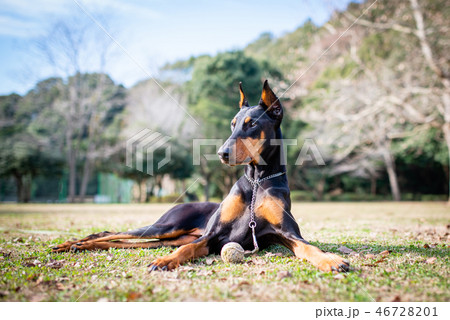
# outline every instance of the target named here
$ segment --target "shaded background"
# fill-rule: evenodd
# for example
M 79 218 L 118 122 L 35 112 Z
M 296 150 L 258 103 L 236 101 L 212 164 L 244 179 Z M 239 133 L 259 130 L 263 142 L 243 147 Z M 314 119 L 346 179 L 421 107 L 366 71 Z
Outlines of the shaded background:
M 170 202 L 223 197 L 242 172 L 242 168 L 229 168 L 216 161 L 202 159 L 200 167 L 192 164 L 192 140 L 198 138 L 228 138 L 229 124 L 238 107 L 238 84 L 241 80 L 252 105 L 258 102 L 263 79 L 268 79 L 286 109 L 282 129 L 286 139 L 299 139 L 298 147 L 288 147 L 288 174 L 293 200 L 447 200 L 449 191 L 450 110 L 449 41 L 450 15 L 447 1 L 394 1 L 354 2 L 342 1 L 261 1 L 214 3 L 203 1 L 184 2 L 132 1 L 125 4 L 118 1 L 46 1 L 34 4 L 23 1 L 3 1 L 0 16 L 1 73 L 0 122 L 0 201 L 39 202 Z M 171 137 L 172 160 L 152 176 L 125 166 L 125 141 L 146 127 Z M 306 137 L 314 139 L 327 165 L 322 167 L 312 160 L 298 167 L 295 163 Z M 164 158 L 164 150 L 155 154 L 156 160 Z M 203 148 L 204 153 L 215 153 L 213 148 Z

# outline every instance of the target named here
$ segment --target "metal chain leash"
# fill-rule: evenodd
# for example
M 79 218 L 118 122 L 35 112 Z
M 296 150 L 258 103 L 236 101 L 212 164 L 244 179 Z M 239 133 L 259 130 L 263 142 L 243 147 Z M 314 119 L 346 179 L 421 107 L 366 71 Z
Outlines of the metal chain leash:
M 256 226 L 254 206 L 255 206 L 256 196 L 257 190 L 260 185 L 261 182 L 280 176 L 286 173 L 287 172 L 278 172 L 280 173 L 273 174 L 268 176 L 261 179 L 253 179 L 249 177 L 245 174 L 244 175 L 249 182 L 252 186 L 252 198 L 250 206 L 250 218 L 249 227 L 252 231 L 252 235 L 254 247 L 255 248 L 251 251 L 246 251 L 245 253 L 246 255 L 250 255 L 258 252 L 259 251 L 259 247 L 257 241 L 255 230 Z

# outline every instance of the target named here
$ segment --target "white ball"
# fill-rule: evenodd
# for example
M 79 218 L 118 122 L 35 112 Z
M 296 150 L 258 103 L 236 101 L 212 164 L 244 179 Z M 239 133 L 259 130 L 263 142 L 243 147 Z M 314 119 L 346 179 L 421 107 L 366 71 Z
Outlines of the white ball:
M 229 242 L 222 247 L 221 252 L 221 257 L 224 262 L 229 263 L 242 263 L 244 259 L 244 250 L 240 244 L 235 242 Z

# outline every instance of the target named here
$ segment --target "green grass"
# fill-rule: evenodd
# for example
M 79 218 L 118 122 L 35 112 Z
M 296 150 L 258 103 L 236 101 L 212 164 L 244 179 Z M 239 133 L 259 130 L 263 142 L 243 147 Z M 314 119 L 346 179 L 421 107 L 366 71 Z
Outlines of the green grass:
M 354 271 L 343 275 L 322 273 L 306 262 L 295 258 L 290 251 L 280 246 L 274 246 L 246 259 L 245 263 L 234 265 L 223 263 L 219 256 L 212 255 L 189 263 L 172 272 L 148 272 L 146 265 L 155 258 L 173 252 L 172 248 L 129 250 L 113 250 L 102 252 L 64 253 L 55 254 L 50 252 L 51 247 L 68 239 L 81 237 L 91 233 L 106 230 L 114 231 L 125 230 L 153 223 L 170 205 L 163 204 L 137 205 L 0 205 L 0 301 L 217 301 L 373 301 L 450 301 L 449 286 L 449 256 L 450 208 L 443 203 L 295 203 L 292 210 L 300 225 L 304 237 L 325 250 L 348 256 Z M 342 245 L 355 252 L 349 255 L 338 252 Z M 391 251 L 386 256 L 379 254 L 386 250 Z

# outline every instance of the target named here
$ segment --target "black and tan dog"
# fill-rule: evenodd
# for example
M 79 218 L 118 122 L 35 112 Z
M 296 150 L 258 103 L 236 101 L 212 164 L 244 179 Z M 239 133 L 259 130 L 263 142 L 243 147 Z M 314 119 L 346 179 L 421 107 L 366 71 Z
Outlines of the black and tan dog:
M 77 241 L 68 241 L 54 248 L 54 252 L 85 250 L 95 250 L 113 248 L 154 248 L 162 246 L 180 246 L 173 254 L 154 260 L 150 265 L 150 269 L 170 270 L 189 260 L 213 253 L 218 253 L 227 242 L 239 242 L 245 250 L 251 250 L 258 246 L 263 249 L 272 244 L 281 244 L 290 249 L 298 258 L 305 259 L 323 271 L 347 271 L 350 263 L 337 255 L 323 252 L 303 239 L 298 226 L 291 212 L 290 193 L 281 154 L 282 147 L 281 143 L 270 143 L 282 139 L 280 127 L 283 116 L 283 110 L 280 102 L 265 80 L 260 101 L 257 106 L 250 107 L 240 85 L 240 110 L 231 122 L 232 135 L 220 149 L 218 153 L 222 162 L 231 165 L 246 164 L 245 175 L 238 180 L 222 203 L 218 204 L 209 202 L 180 204 L 171 209 L 152 225 L 131 231 L 116 233 L 104 232 L 92 235 Z M 126 239 L 156 239 L 155 241 L 135 242 L 127 242 Z

